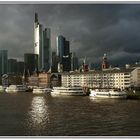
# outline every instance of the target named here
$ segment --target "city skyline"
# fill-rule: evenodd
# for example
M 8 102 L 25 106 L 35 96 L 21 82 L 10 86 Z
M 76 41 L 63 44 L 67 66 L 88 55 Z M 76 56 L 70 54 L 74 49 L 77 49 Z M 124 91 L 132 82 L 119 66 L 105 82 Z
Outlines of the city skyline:
M 103 54 L 106 53 L 108 57 L 111 64 L 116 63 L 129 63 L 139 61 L 140 52 L 139 48 L 140 42 L 139 37 L 140 39 L 140 30 L 139 26 L 140 22 L 140 5 L 124 4 L 117 5 L 117 4 L 83 4 L 50 4 L 22 5 L 23 4 L 13 5 L 8 4 L 4 5 L 0 5 L 0 18 L 4 20 L 0 20 L 0 40 L 1 44 L 0 49 L 8 49 L 9 57 L 14 58 L 23 59 L 24 53 L 33 53 L 33 29 L 34 13 L 37 12 L 39 16 L 40 23 L 47 27 L 51 28 L 51 43 L 52 51 L 55 50 L 56 52 L 56 37 L 61 34 L 65 36 L 70 42 L 71 52 L 76 52 L 78 57 L 87 57 L 90 62 L 96 63 L 100 63 L 102 59 Z M 15 51 L 17 49 L 18 53 Z

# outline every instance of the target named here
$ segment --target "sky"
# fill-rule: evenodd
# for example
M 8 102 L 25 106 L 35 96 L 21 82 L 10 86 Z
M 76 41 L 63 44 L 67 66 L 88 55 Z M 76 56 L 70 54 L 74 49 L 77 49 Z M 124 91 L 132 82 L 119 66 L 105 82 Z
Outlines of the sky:
M 76 52 L 77 56 L 81 58 L 87 57 L 89 63 L 97 64 L 101 62 L 104 53 L 106 53 L 109 61 L 111 65 L 117 65 L 121 64 L 139 62 L 140 60 L 140 4 L 28 4 L 28 1 L 27 4 L 0 4 L 0 49 L 7 49 L 8 51 L 9 58 L 16 58 L 19 60 L 23 60 L 24 53 L 33 53 L 33 31 L 34 15 L 37 11 L 39 21 L 43 26 L 51 29 L 51 48 L 56 51 L 56 37 L 61 34 L 68 40 L 70 41 L 70 48 L 71 52 Z

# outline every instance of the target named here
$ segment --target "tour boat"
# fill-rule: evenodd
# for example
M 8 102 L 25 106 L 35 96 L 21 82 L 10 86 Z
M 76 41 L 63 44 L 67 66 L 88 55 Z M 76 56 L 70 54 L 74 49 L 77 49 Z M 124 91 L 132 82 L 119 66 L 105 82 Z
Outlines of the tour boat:
M 0 93 L 4 92 L 6 88 L 5 86 L 0 85 Z
M 83 89 L 82 87 L 54 87 L 51 93 L 51 95 L 55 95 L 53 96 L 57 95 L 61 95 L 74 96 L 81 96 L 86 95 L 86 94 Z
M 89 96 L 94 97 L 109 98 L 126 98 L 127 97 L 127 93 L 124 91 L 119 90 L 115 89 L 93 89 L 95 90 L 90 89 L 90 93 Z
M 5 91 L 9 93 L 12 92 L 26 92 L 28 89 L 26 85 L 9 85 L 11 86 L 7 87 Z
M 33 88 L 33 93 L 36 94 L 49 93 L 51 93 L 52 89 L 50 88 L 37 87 L 35 88 Z

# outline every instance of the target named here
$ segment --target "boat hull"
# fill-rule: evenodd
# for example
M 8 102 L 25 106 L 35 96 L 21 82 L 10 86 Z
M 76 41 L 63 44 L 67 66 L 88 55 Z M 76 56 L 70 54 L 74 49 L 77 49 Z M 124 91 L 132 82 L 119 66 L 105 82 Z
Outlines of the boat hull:
M 68 92 L 70 93 L 66 92 L 51 92 L 51 95 L 57 96 L 58 95 L 71 96 L 86 96 L 86 94 L 81 92 L 82 93 L 76 93 Z
M 114 98 L 119 99 L 123 99 L 127 98 L 127 94 L 124 92 L 119 92 L 115 91 L 117 92 L 113 91 L 103 92 L 99 92 L 92 90 L 91 89 L 91 93 L 89 95 L 90 97 L 99 98 L 112 98 L 116 99 Z
M 54 88 L 51 93 L 52 96 L 62 95 L 63 96 L 85 96 L 86 94 L 81 87 L 54 87 Z

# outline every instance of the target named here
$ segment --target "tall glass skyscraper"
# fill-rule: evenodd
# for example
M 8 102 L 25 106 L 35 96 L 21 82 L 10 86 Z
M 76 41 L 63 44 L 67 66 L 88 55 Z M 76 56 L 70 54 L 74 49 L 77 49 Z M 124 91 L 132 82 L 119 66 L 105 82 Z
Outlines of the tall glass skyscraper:
M 71 69 L 71 65 L 70 52 L 69 41 L 66 40 L 65 37 L 64 37 L 61 35 L 59 35 L 56 39 L 57 43 L 56 41 L 57 47 L 57 55 L 59 59 L 59 63 L 62 67 L 63 70 L 60 71 L 70 71 Z
M 7 74 L 8 66 L 8 50 L 0 50 L 0 74 Z
M 65 42 L 65 37 L 62 36 L 62 35 L 58 35 L 60 36 L 57 36 L 56 42 L 57 46 L 57 56 L 61 58 L 64 56 L 64 52 Z
M 34 29 L 34 54 L 37 54 L 38 56 L 38 69 L 41 70 L 42 68 L 42 54 L 43 40 L 42 42 L 43 39 L 42 26 L 38 21 L 38 16 L 36 12 L 35 14 Z
M 42 56 L 42 66 L 43 70 L 48 71 L 50 67 L 50 62 L 51 64 L 50 60 L 51 62 L 50 54 L 51 56 L 50 52 L 51 50 L 50 45 L 51 47 L 50 38 L 50 29 L 49 28 L 45 28 L 43 32 L 43 41 Z
M 45 28 L 43 31 L 43 26 L 39 23 L 38 18 L 38 16 L 36 12 L 35 14 L 34 29 L 34 54 L 37 54 L 38 56 L 38 70 L 40 71 L 45 70 L 43 71 L 48 71 L 50 67 L 50 44 L 51 46 L 50 41 L 50 30 L 49 28 Z

